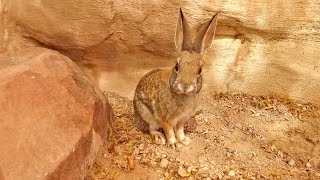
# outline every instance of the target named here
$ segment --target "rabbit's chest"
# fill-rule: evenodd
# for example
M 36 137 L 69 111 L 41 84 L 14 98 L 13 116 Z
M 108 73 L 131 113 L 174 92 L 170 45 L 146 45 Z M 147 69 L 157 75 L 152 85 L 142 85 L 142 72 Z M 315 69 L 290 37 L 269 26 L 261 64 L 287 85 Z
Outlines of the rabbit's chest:
M 186 108 L 184 112 L 183 110 L 180 114 L 174 114 L 176 115 L 172 117 L 173 124 L 177 124 L 177 122 L 186 121 L 193 115 L 195 114 L 195 113 L 194 109 L 188 108 Z
M 170 120 L 174 122 L 173 124 L 175 124 L 180 121 L 185 121 L 195 114 L 197 106 L 197 105 L 194 100 L 195 99 L 191 99 L 189 100 L 184 100 L 182 104 L 180 100 L 180 102 L 177 102 L 175 106 L 174 105 L 170 111 L 169 109 L 168 116 L 169 116 L 168 119 L 172 119 Z

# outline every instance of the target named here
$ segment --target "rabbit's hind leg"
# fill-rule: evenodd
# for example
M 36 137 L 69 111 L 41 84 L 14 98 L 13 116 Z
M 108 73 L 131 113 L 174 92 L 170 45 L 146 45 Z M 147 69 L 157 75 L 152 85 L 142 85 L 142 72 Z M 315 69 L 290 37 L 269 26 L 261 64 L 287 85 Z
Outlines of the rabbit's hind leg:
M 161 127 L 160 125 L 155 118 L 151 111 L 142 101 L 135 99 L 134 104 L 136 113 L 141 117 L 139 118 L 147 124 L 148 124 L 149 133 L 150 133 L 153 139 L 156 144 L 164 144 L 166 143 L 166 139 L 164 135 L 159 131 L 158 131 Z

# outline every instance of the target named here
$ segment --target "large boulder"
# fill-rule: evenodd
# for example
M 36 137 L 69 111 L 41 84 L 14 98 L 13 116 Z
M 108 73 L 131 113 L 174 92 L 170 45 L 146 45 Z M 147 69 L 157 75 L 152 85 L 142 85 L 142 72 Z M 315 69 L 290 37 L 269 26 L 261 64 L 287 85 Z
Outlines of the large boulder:
M 209 1 L 204 0 L 194 1 L 164 1 L 158 0 L 150 1 L 146 0 L 134 1 L 123 0 L 85 1 L 76 0 L 64 1 L 55 0 L 47 1 L 29 1 L 5 0 L 6 10 L 17 26 L 24 35 L 45 45 L 58 50 L 75 60 L 86 60 L 90 63 L 106 64 L 114 72 L 124 76 L 123 70 L 128 69 L 129 75 L 107 85 L 119 87 L 124 84 L 124 89 L 135 89 L 131 85 L 136 84 L 140 76 L 148 69 L 161 66 L 169 66 L 163 62 L 173 63 L 173 57 L 175 53 L 173 39 L 179 7 L 182 7 L 191 26 L 195 31 L 216 12 L 220 13 L 218 22 L 217 35 L 212 48 L 206 55 L 206 80 L 208 87 L 216 91 L 240 92 L 254 94 L 275 94 L 291 98 L 320 103 L 320 74 L 320 61 L 317 61 L 320 57 L 320 20 L 318 15 L 320 11 L 319 1 L 313 0 L 306 2 L 295 0 L 286 3 L 281 0 L 252 2 L 240 0 L 230 1 L 221 0 Z M 159 57 L 171 57 L 167 59 L 162 59 L 147 55 L 141 55 L 146 52 Z M 111 66 L 111 62 L 117 67 L 121 67 L 119 72 Z M 129 72 L 144 72 L 137 75 Z M 116 84 L 129 81 L 133 83 Z
M 0 142 L 0 179 L 12 180 L 19 179 L 83 179 L 91 166 L 98 150 L 107 140 L 111 126 L 111 109 L 103 94 L 95 88 L 93 84 L 78 66 L 68 58 L 54 51 L 41 48 L 32 48 L 16 52 L 16 57 L 6 57 L 3 53 L 0 57 Z

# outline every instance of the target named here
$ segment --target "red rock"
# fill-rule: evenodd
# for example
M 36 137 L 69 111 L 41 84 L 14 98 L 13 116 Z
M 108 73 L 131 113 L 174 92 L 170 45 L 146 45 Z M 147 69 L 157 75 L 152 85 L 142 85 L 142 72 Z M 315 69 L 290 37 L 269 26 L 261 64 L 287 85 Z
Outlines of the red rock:
M 111 116 L 112 111 L 103 94 L 95 88 L 93 84 L 82 71 L 79 67 L 68 58 L 62 55 L 57 52 L 40 48 L 31 48 L 17 53 L 18 57 L 13 59 L 11 58 L 0 57 L 0 178 L 4 179 L 83 179 L 87 173 L 101 145 L 106 141 L 111 128 L 110 123 Z

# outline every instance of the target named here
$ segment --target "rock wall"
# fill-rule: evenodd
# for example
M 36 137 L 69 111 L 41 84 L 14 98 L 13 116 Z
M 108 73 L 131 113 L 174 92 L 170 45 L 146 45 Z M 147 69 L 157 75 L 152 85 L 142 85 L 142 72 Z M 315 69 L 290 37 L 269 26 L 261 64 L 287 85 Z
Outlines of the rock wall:
M 15 24 L 14 29 L 18 29 L 20 34 L 39 45 L 57 50 L 77 61 L 84 61 L 94 66 L 97 78 L 101 86 L 107 90 L 115 90 L 131 97 L 132 92 L 138 80 L 147 70 L 157 67 L 166 67 L 173 64 L 175 53 L 173 39 L 179 6 L 183 8 L 194 32 L 208 19 L 215 13 L 219 12 L 217 35 L 212 48 L 207 53 L 205 57 L 206 61 L 206 87 L 217 92 L 221 91 L 240 92 L 254 94 L 274 94 L 295 99 L 320 103 L 320 63 L 319 59 L 320 31 L 320 2 L 314 0 L 306 1 L 294 0 L 287 2 L 278 0 L 272 1 L 245 1 L 237 0 L 233 1 L 225 0 L 174 1 L 146 0 L 132 1 L 106 0 L 100 1 L 94 0 L 86 1 L 74 0 L 63 2 L 58 0 L 44 1 L 2 0 L 2 4 L 5 14 L 10 17 Z M 112 76 L 116 81 L 105 81 Z

